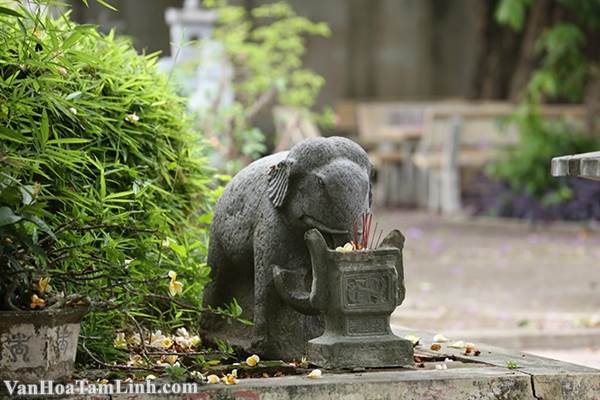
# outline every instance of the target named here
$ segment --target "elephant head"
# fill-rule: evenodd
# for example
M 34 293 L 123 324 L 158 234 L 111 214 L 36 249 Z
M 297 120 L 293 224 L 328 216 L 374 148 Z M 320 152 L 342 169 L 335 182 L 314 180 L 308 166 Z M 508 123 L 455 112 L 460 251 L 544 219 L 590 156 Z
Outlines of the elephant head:
M 324 234 L 341 236 L 336 241 L 349 241 L 354 221 L 359 221 L 360 215 L 370 209 L 371 197 L 370 175 L 372 166 L 365 151 L 351 140 L 339 137 L 307 139 L 292 148 L 284 160 L 271 167 L 268 178 L 268 195 L 274 207 L 278 208 L 290 228 L 303 232 L 316 228 Z
M 284 219 L 289 228 L 298 232 L 302 238 L 305 232 L 317 229 L 327 241 L 330 248 L 350 241 L 354 223 L 359 224 L 361 215 L 371 209 L 371 189 L 370 178 L 372 166 L 365 151 L 357 144 L 347 139 L 339 137 L 306 139 L 292 148 L 285 159 L 270 168 L 268 179 L 268 196 L 273 205 Z M 291 269 L 274 265 L 274 282 L 279 295 L 295 309 L 306 314 L 315 314 L 320 312 L 314 305 L 305 287 L 306 278 L 312 273 L 311 264 L 308 256 L 305 269 Z M 363 228 L 357 225 L 358 230 Z

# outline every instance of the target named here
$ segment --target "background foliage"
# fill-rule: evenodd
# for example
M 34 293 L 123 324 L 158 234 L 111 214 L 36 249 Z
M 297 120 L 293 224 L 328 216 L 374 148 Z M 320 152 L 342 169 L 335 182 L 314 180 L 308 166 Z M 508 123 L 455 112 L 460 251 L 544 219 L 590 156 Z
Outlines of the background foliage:
M 259 120 L 263 112 L 270 110 L 274 104 L 309 109 L 313 106 L 318 95 L 325 82 L 321 76 L 303 67 L 302 58 L 305 54 L 307 38 L 311 36 L 326 37 L 331 32 L 325 23 L 316 23 L 297 15 L 288 3 L 282 1 L 269 4 L 262 4 L 250 9 L 243 6 L 231 5 L 225 0 L 206 0 L 203 5 L 218 12 L 218 22 L 213 38 L 223 47 L 223 57 L 233 70 L 231 88 L 235 95 L 232 104 L 223 105 L 220 101 L 224 93 L 216 93 L 214 102 L 206 109 L 200 110 L 196 119 L 197 126 L 214 146 L 223 161 L 222 169 L 229 173 L 235 172 L 253 160 L 266 153 L 268 144 L 265 135 L 260 128 Z M 178 61 L 173 74 L 177 80 L 182 81 L 194 73 L 203 60 Z M 327 124 L 333 122 L 333 111 L 327 110 L 322 114 L 313 114 L 320 123 Z M 222 82 L 221 92 L 227 88 L 228 82 Z M 195 46 L 204 46 L 202 42 Z
M 190 128 L 183 102 L 155 69 L 156 54 L 138 55 L 127 40 L 100 34 L 91 26 L 71 23 L 67 14 L 55 19 L 32 7 L 19 6 L 14 12 L 10 7 L 15 3 L 2 0 L 0 12 L 0 164 L 2 192 L 0 204 L 18 215 L 31 215 L 44 221 L 56 237 L 56 241 L 38 224 L 26 224 L 26 231 L 42 256 L 24 259 L 18 242 L 6 240 L 9 226 L 0 227 L 2 257 L 13 257 L 19 260 L 21 285 L 15 298 L 20 306 L 27 308 L 33 283 L 46 274 L 52 275 L 53 292 L 87 294 L 93 301 L 94 311 L 88 315 L 83 326 L 83 335 L 92 337 L 87 346 L 107 360 L 126 356 L 112 347 L 115 330 L 130 329 L 134 318 L 150 329 L 171 330 L 179 326 L 195 324 L 201 311 L 201 294 L 209 272 L 205 262 L 207 234 L 211 205 L 220 192 L 214 186 L 213 172 L 207 168 L 203 145 Z M 184 284 L 182 296 L 172 299 L 168 290 L 170 269 L 178 273 L 177 279 Z M 16 187 L 30 188 L 28 195 L 14 196 Z M 221 312 L 229 316 L 239 315 L 239 306 Z
M 571 184 L 567 179 L 559 180 L 550 176 L 549 169 L 550 158 L 557 156 L 592 151 L 600 148 L 600 137 L 597 133 L 594 110 L 590 110 L 590 118 L 577 124 L 566 120 L 557 122 L 544 119 L 540 111 L 541 104 L 552 101 L 582 102 L 589 89 L 598 78 L 598 53 L 589 49 L 595 43 L 587 41 L 600 29 L 600 2 L 584 0 L 559 0 L 540 2 L 536 6 L 549 6 L 551 2 L 564 15 L 542 30 L 526 23 L 535 23 L 527 15 L 533 11 L 534 2 L 530 0 L 501 0 L 496 10 L 497 21 L 519 31 L 539 32 L 532 38 L 535 66 L 529 75 L 527 83 L 520 91 L 520 107 L 509 122 L 518 125 L 521 139 L 519 145 L 509 151 L 504 159 L 493 165 L 488 171 L 490 176 L 507 184 L 499 197 L 504 199 L 504 213 L 510 214 L 509 210 L 522 209 L 525 204 L 530 204 L 531 214 L 561 216 L 570 219 L 582 219 L 593 218 L 593 203 L 600 201 L 599 197 L 588 195 L 592 192 L 585 187 L 593 183 Z M 574 204 L 589 212 L 583 214 L 567 212 Z M 522 211 L 506 216 L 524 216 Z M 564 204 L 565 212 L 561 214 L 559 204 Z M 507 188 L 511 189 L 513 196 L 507 196 Z

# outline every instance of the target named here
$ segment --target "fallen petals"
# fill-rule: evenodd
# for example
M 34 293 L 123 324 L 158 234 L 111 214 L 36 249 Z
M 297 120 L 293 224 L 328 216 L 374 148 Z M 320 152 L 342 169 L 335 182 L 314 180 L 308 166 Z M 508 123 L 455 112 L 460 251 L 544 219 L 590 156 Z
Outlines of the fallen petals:
M 319 369 L 313 369 L 307 376 L 308 378 L 313 379 L 320 379 L 322 376 L 322 371 Z
M 226 385 L 234 385 L 238 383 L 239 382 L 237 378 L 237 369 L 235 369 L 229 374 L 220 379 Z
M 40 278 L 37 284 L 37 290 L 41 293 L 39 294 L 43 294 L 46 292 L 50 290 L 50 288 L 49 284 L 50 278 L 48 277 L 44 277 L 46 278 Z
M 125 121 L 129 123 L 134 124 L 138 122 L 140 118 L 136 113 L 131 113 L 133 114 L 129 114 L 125 117 Z
M 444 343 L 449 341 L 449 339 L 443 335 L 441 334 L 436 334 L 433 338 L 433 342 L 440 343 Z
M 465 348 L 465 342 L 463 341 L 457 341 L 449 345 L 449 347 L 454 348 L 458 348 L 460 349 Z
M 246 362 L 248 366 L 252 367 L 256 366 L 259 362 L 260 361 L 260 357 L 258 355 L 254 354 L 246 359 Z
M 352 243 L 347 243 L 342 247 L 340 246 L 336 247 L 335 251 L 342 253 L 348 253 L 353 251 L 354 249 L 354 245 L 353 247 Z
M 31 309 L 39 308 L 43 308 L 46 304 L 46 301 L 42 298 L 39 297 L 35 294 L 33 294 L 31 298 L 31 303 L 30 305 Z
M 442 344 L 436 343 L 432 343 L 430 349 L 434 351 L 436 351 L 440 350 L 442 346 L 440 345 Z
M 117 349 L 127 349 L 127 342 L 124 333 L 120 332 L 119 334 L 118 332 L 113 342 L 113 346 Z
M 135 333 L 127 338 L 127 344 L 134 346 L 138 346 L 141 345 L 141 338 L 139 333 Z
M 404 339 L 411 341 L 411 342 L 413 345 L 414 346 L 418 345 L 421 339 L 421 338 L 415 335 L 410 334 L 405 336 L 404 335 Z
M 475 345 L 472 343 L 465 343 L 465 355 L 470 355 L 475 353 Z
M 183 285 L 182 283 L 176 280 L 177 276 L 176 272 L 172 271 L 169 271 L 168 275 L 170 279 L 169 288 L 169 292 L 172 297 L 174 297 L 179 294 L 179 295 L 182 293 Z
M 195 381 L 200 382 L 204 380 L 204 375 L 198 371 L 193 371 L 191 372 L 190 373 L 190 378 L 194 380 Z

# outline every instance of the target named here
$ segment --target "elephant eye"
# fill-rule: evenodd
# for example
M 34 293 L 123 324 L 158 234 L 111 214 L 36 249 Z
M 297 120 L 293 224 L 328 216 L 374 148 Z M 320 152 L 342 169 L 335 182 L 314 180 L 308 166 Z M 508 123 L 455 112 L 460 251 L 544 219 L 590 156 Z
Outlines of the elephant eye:
M 323 179 L 321 177 L 317 177 L 317 181 L 320 187 L 325 187 L 325 183 Z

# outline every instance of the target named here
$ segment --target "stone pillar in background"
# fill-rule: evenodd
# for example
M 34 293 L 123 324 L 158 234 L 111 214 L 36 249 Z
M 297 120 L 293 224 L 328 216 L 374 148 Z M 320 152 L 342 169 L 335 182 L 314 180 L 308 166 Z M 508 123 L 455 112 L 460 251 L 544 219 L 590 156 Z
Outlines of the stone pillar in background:
M 442 161 L 440 194 L 441 198 L 441 212 L 446 215 L 451 215 L 460 212 L 462 208 L 461 199 L 461 191 L 460 168 L 459 157 L 461 142 L 461 134 L 463 123 L 462 117 L 454 116 L 451 121 L 450 131 L 444 145 L 444 149 Z
M 233 76 L 233 70 L 224 52 L 223 46 L 212 37 L 218 16 L 216 11 L 201 9 L 199 0 L 186 0 L 182 9 L 168 8 L 165 13 L 166 21 L 170 29 L 170 39 L 171 57 L 161 59 L 158 66 L 164 70 L 179 69 L 178 78 L 184 81 L 179 83 L 184 95 L 188 98 L 188 107 L 191 111 L 203 113 L 208 112 L 212 114 L 219 108 L 228 106 L 233 103 L 234 97 L 231 81 Z

